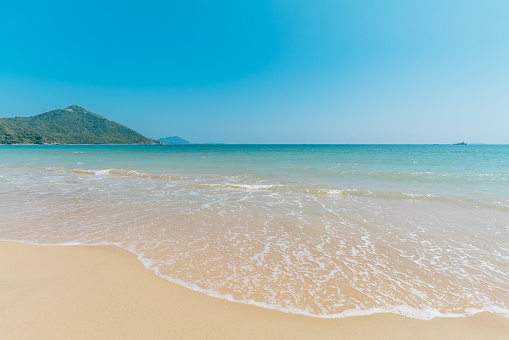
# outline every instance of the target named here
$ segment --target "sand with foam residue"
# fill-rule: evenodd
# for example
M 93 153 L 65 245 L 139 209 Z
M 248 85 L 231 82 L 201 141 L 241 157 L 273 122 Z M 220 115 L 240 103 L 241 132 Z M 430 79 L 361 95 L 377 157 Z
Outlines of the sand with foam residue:
M 329 339 L 509 339 L 509 319 L 489 313 L 481 313 L 470 317 L 454 318 L 437 318 L 428 321 L 413 319 L 398 315 L 380 314 L 333 319 L 322 319 L 298 315 L 294 315 L 214 298 L 165 281 L 143 267 L 133 254 L 113 246 L 41 246 L 21 244 L 12 242 L 0 242 L 0 326 L 2 338 L 11 339 L 49 338 L 54 339 L 84 338 L 123 339 L 129 338 L 156 339 Z

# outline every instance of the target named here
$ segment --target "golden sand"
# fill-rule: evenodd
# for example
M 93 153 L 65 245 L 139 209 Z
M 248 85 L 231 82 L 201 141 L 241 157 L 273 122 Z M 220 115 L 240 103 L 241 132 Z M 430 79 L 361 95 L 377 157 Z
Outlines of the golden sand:
M 168 282 L 143 267 L 133 254 L 113 246 L 39 246 L 0 241 L 0 327 L 2 339 L 69 339 L 74 338 L 101 339 L 285 339 L 509 339 L 509 319 L 488 313 L 481 313 L 470 317 L 458 318 L 437 318 L 428 321 L 418 320 L 390 314 L 350 317 L 342 319 L 323 319 L 289 314 L 214 298 Z

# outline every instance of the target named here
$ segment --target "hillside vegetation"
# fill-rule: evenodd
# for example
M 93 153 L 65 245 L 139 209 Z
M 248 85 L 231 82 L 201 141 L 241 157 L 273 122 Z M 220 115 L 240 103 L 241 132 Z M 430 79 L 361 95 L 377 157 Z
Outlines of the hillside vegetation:
M 77 105 L 72 105 L 66 108 L 54 110 L 31 117 L 0 118 L 0 144 L 152 144 L 157 143 L 131 129 L 93 113 Z

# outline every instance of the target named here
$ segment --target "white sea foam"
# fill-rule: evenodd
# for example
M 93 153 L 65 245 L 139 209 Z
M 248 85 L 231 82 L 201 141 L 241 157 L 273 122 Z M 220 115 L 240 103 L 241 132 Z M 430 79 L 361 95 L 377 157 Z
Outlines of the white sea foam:
M 257 190 L 269 189 L 270 188 L 274 187 L 274 185 L 256 184 L 240 184 L 228 183 L 224 185 L 224 186 L 237 189 Z
M 201 183 L 200 186 L 207 187 L 216 188 L 220 188 L 241 189 L 251 191 L 261 190 L 265 190 L 273 188 L 276 188 L 280 185 L 268 184 L 254 184 L 234 183 Z
M 281 307 L 280 305 L 265 303 L 253 300 L 241 300 L 234 298 L 232 294 L 221 294 L 213 290 L 201 288 L 195 284 L 187 282 L 162 274 L 157 266 L 155 261 L 136 252 L 135 248 L 132 246 L 125 247 L 122 243 L 101 241 L 93 244 L 87 244 L 77 241 L 72 241 L 61 243 L 40 243 L 27 240 L 22 240 L 0 239 L 2 241 L 16 242 L 26 244 L 42 246 L 79 246 L 102 245 L 113 245 L 131 252 L 136 255 L 138 260 L 142 263 L 145 268 L 152 271 L 158 276 L 170 282 L 209 296 L 237 303 L 241 303 L 279 311 L 291 314 L 304 315 L 312 317 L 329 319 L 344 318 L 354 316 L 365 316 L 374 314 L 391 313 L 422 320 L 428 320 L 439 317 L 448 317 L 452 318 L 469 316 L 484 312 L 489 312 L 497 314 L 504 317 L 509 318 L 509 309 L 497 306 L 488 305 L 483 308 L 466 308 L 463 313 L 444 313 L 435 308 L 430 307 L 424 308 L 415 308 L 410 306 L 404 305 L 381 308 L 370 308 L 364 309 L 360 308 L 348 309 L 340 313 L 330 314 L 316 314 L 296 308 Z
M 94 174 L 100 176 L 109 175 L 112 169 L 108 169 L 106 170 L 99 170 L 93 171 Z
M 152 271 L 158 276 L 165 279 L 170 282 L 207 295 L 213 297 L 226 300 L 233 302 L 247 304 L 269 309 L 277 310 L 285 313 L 303 315 L 320 318 L 334 319 L 335 318 L 344 318 L 352 316 L 365 316 L 375 314 L 387 313 L 396 314 L 422 320 L 429 320 L 438 317 L 462 317 L 474 315 L 483 312 L 489 312 L 497 314 L 504 317 L 509 318 L 509 308 L 505 308 L 489 305 L 481 309 L 477 308 L 466 308 L 463 313 L 453 313 L 441 312 L 437 309 L 432 307 L 420 308 L 415 308 L 407 305 L 393 306 L 382 308 L 373 308 L 361 309 L 363 308 L 348 309 L 340 313 L 330 314 L 316 314 L 296 308 L 281 307 L 280 305 L 265 303 L 253 300 L 240 300 L 235 298 L 230 294 L 221 294 L 213 290 L 201 288 L 195 284 L 173 278 L 167 275 L 161 274 L 153 260 L 145 258 L 143 255 L 137 254 L 132 247 L 124 248 L 127 250 L 136 254 L 140 262 L 148 269 Z M 118 246 L 123 247 L 118 244 L 111 244 Z

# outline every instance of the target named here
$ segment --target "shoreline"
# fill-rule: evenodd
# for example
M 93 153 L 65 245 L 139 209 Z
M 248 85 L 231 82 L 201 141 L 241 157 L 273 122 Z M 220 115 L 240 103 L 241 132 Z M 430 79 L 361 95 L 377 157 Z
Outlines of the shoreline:
M 111 247 L 121 252 L 125 252 L 127 256 L 134 256 L 144 269 L 154 274 L 157 278 L 165 281 L 172 285 L 186 289 L 196 293 L 205 295 L 214 299 L 224 300 L 233 303 L 245 305 L 285 314 L 321 319 L 330 320 L 341 319 L 355 317 L 365 317 L 382 314 L 400 316 L 411 319 L 423 321 L 428 321 L 437 318 L 463 318 L 485 313 L 495 315 L 503 318 L 509 320 L 505 314 L 490 310 L 471 309 L 469 313 L 462 314 L 450 313 L 442 313 L 435 309 L 426 310 L 427 317 L 422 317 L 423 311 L 412 307 L 394 307 L 391 309 L 373 308 L 361 311 L 356 309 L 346 310 L 338 314 L 326 315 L 316 315 L 299 311 L 300 310 L 281 309 L 277 306 L 255 301 L 236 300 L 230 295 L 225 296 L 215 292 L 211 292 L 201 288 L 160 275 L 144 264 L 144 259 L 140 257 L 141 255 L 131 251 L 116 244 L 83 244 L 71 243 L 49 244 L 39 243 L 27 241 L 0 239 L 0 248 L 3 243 L 13 243 L 17 244 L 41 247 L 90 247 L 94 248 Z
M 144 267 L 134 254 L 115 246 L 44 246 L 0 240 L 0 325 L 4 337 L 9 339 L 32 338 L 153 338 L 264 339 L 268 338 L 297 339 L 319 338 L 324 339 L 452 339 L 505 339 L 509 337 L 509 319 L 492 313 L 484 312 L 471 316 L 450 318 L 440 317 L 429 320 L 420 320 L 394 314 L 377 314 L 331 319 L 292 314 L 212 297 L 169 282 Z

